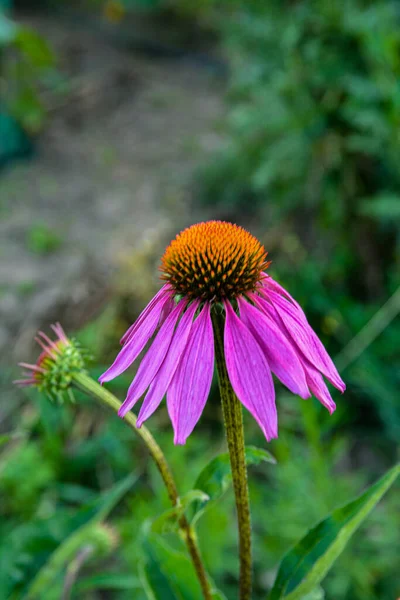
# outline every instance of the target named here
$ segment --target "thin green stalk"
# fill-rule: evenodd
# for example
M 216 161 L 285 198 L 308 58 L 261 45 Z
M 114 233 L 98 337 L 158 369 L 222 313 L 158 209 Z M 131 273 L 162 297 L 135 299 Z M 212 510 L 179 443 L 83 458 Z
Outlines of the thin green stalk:
M 137 417 L 131 410 L 123 419 L 142 439 L 146 445 L 158 469 L 167 489 L 170 500 L 174 507 L 178 505 L 179 497 L 176 484 L 166 459 L 161 449 L 146 426 L 136 427 Z M 205 600 L 212 600 L 212 595 L 210 583 L 199 549 L 196 535 L 194 530 L 183 514 L 178 522 L 181 534 L 185 542 L 190 556 L 197 574 Z M 122 403 L 115 396 L 83 372 L 74 375 L 74 381 L 81 390 L 99 400 L 110 408 L 117 413 Z
M 227 372 L 224 354 L 223 335 L 223 316 L 213 313 L 213 319 L 216 359 L 221 399 L 231 466 L 233 485 L 236 503 L 239 535 L 240 583 L 240 591 L 239 596 L 240 600 L 250 600 L 252 587 L 251 524 L 249 497 L 247 479 L 247 471 L 245 455 L 245 446 L 242 413 L 242 407 L 231 386 Z

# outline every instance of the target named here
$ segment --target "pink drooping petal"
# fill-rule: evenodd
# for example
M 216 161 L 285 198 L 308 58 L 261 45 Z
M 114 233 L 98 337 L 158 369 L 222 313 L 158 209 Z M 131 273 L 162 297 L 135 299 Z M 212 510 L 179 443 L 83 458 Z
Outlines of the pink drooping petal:
M 142 324 L 152 310 L 166 294 L 170 297 L 171 291 L 169 284 L 165 284 L 157 293 L 152 299 L 142 312 L 137 319 L 128 329 L 125 333 L 120 340 L 120 344 L 123 345 L 127 343 L 131 337 L 135 334 L 137 330 Z M 163 314 L 165 306 L 169 305 L 168 303 L 164 304 L 160 314 Z
M 162 325 L 165 321 L 168 316 L 172 311 L 175 308 L 176 304 L 173 296 L 169 296 L 168 300 L 164 306 L 160 316 L 158 327 L 161 327 Z
M 193 321 L 193 317 L 199 305 L 199 301 L 197 300 L 191 304 L 183 315 L 177 327 L 167 354 L 156 376 L 151 384 L 144 400 L 138 416 L 137 425 L 139 427 L 150 417 L 157 408 L 162 400 L 173 377 L 179 365 L 187 344 Z
M 287 387 L 294 393 L 304 398 L 308 398 L 310 395 L 307 384 L 303 367 L 293 347 L 293 345 L 287 338 L 284 331 L 269 317 L 258 308 L 252 305 L 243 298 L 239 298 L 238 302 L 241 320 L 246 326 L 252 334 L 260 346 L 266 357 L 271 370 L 282 382 Z M 258 297 L 254 293 L 251 298 L 257 305 Z
M 141 352 L 153 334 L 157 327 L 162 309 L 168 300 L 168 296 L 164 295 L 159 297 L 157 301 L 147 313 L 145 318 L 141 322 L 134 333 L 121 349 L 114 362 L 104 374 L 100 375 L 99 382 L 103 383 L 113 379 L 125 371 L 134 361 Z
M 186 305 L 186 300 L 181 300 L 167 318 L 157 334 L 151 346 L 141 362 L 135 377 L 128 390 L 126 399 L 118 411 L 119 416 L 123 417 L 134 405 L 147 389 L 157 374 L 166 356 L 169 349 L 176 325 Z
M 262 286 L 266 292 L 270 291 L 274 291 L 282 295 L 293 303 L 293 304 L 298 310 L 301 316 L 307 321 L 306 315 L 298 302 L 289 294 L 285 288 L 284 288 L 270 276 L 264 273 L 265 277 L 263 277 L 262 282 Z
M 326 407 L 331 415 L 336 408 L 335 402 L 334 402 L 326 385 L 321 375 L 309 362 L 305 360 L 304 363 L 304 367 L 307 381 L 309 388 L 314 396 Z
M 327 370 L 332 372 L 329 377 L 321 368 L 320 370 L 342 393 L 345 389 L 345 385 L 338 373 L 333 363 L 319 339 L 308 323 L 307 317 L 299 304 L 289 293 L 289 292 L 271 277 L 265 274 L 262 284 L 267 297 L 274 303 L 279 295 L 285 296 L 278 301 L 282 303 L 286 310 L 290 311 L 293 317 L 306 323 L 306 327 L 311 337 L 313 346 L 319 359 L 324 363 Z M 285 298 L 290 301 L 288 306 L 285 302 Z M 270 292 L 274 292 L 271 296 Z
M 277 414 L 275 402 L 275 392 L 270 367 L 265 356 L 258 343 L 249 330 L 242 322 L 235 313 L 229 302 L 225 301 L 226 320 L 224 334 L 224 349 L 226 365 L 230 381 L 234 391 L 242 403 L 254 417 L 259 425 L 268 441 L 277 437 Z
M 268 298 L 272 304 L 260 299 L 260 305 L 267 314 L 276 320 L 283 324 L 288 334 L 302 354 L 319 371 L 338 389 L 343 392 L 346 386 L 340 377 L 332 361 L 321 342 L 306 320 L 299 317 L 296 309 L 291 303 L 275 292 L 269 290 Z
M 167 392 L 167 405 L 169 414 L 174 430 L 174 444 L 184 444 L 195 426 L 201 415 L 207 400 L 212 380 L 214 364 L 214 342 L 210 311 L 210 305 L 206 303 L 202 311 L 193 324 L 184 354 Z

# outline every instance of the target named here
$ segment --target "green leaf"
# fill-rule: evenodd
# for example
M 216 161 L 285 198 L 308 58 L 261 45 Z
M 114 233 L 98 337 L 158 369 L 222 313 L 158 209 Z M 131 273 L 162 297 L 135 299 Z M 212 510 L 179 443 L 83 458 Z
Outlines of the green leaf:
M 102 495 L 95 514 L 93 517 L 93 522 L 99 522 L 104 521 L 112 510 L 138 480 L 138 475 L 132 473 L 114 486 L 111 490 L 103 494 Z
M 302 597 L 301 600 L 324 600 L 325 598 L 325 594 L 324 590 L 320 587 L 317 587 L 311 592 Z
M 314 528 L 291 550 L 285 556 L 281 564 L 272 590 L 269 596 L 269 600 L 300 600 L 313 591 L 316 586 L 320 583 L 343 550 L 352 535 L 390 487 L 400 473 L 400 464 L 393 468 L 355 500 L 344 506 L 332 512 L 330 516 L 321 522 Z
M 200 490 L 191 490 L 186 494 L 179 498 L 179 502 L 177 506 L 164 512 L 151 523 L 151 531 L 155 533 L 166 533 L 172 531 L 176 531 L 178 526 L 178 520 L 185 512 L 190 505 L 196 502 L 205 503 L 209 500 L 209 496 Z
M 388 193 L 384 193 L 371 198 L 365 199 L 361 205 L 359 212 L 363 215 L 371 217 L 380 220 L 392 221 L 394 219 L 400 219 L 400 196 Z
M 9 102 L 9 109 L 13 116 L 23 127 L 26 132 L 30 134 L 34 134 L 40 131 L 45 119 L 45 110 L 40 98 L 35 89 L 32 85 L 25 84 L 19 86 L 18 92 L 13 100 Z
M 149 599 L 154 600 L 183 600 L 186 598 L 190 598 L 194 600 L 201 600 L 202 596 L 201 589 L 195 574 L 192 563 L 185 555 L 173 549 L 169 546 L 158 536 L 154 534 L 149 534 L 144 544 L 145 560 L 141 567 L 140 575 L 144 589 Z
M 24 55 L 31 65 L 38 68 L 46 68 L 54 66 L 54 55 L 46 40 L 39 34 L 35 31 L 21 26 L 16 32 L 14 38 L 14 43 Z
M 148 533 L 143 544 L 145 558 L 140 568 L 140 577 L 145 593 L 150 600 L 202 600 L 203 596 L 192 562 L 182 553 L 174 549 L 157 535 L 152 533 Z M 224 600 L 224 596 L 215 589 L 212 594 L 213 600 Z
M 84 578 L 76 584 L 74 590 L 78 594 L 95 590 L 130 590 L 139 589 L 142 587 L 139 579 L 135 576 L 122 573 L 105 573 L 107 574 L 96 575 Z
M 203 512 L 208 501 L 217 501 L 221 497 L 231 484 L 231 470 L 229 457 L 229 453 L 223 453 L 211 460 L 208 464 L 201 472 L 194 485 L 195 490 L 202 490 L 209 498 L 206 502 L 205 500 L 194 503 L 192 520 L 197 520 Z M 247 466 L 254 465 L 258 465 L 264 462 L 276 463 L 275 458 L 266 450 L 250 446 L 245 447 Z

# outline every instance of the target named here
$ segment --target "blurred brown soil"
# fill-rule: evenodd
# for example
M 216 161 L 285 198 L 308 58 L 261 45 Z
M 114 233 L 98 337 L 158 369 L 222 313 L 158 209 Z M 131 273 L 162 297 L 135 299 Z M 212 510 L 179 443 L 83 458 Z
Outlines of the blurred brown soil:
M 198 218 L 191 205 L 194 170 L 219 143 L 216 124 L 223 111 L 223 89 L 212 73 L 188 62 L 175 59 L 147 58 L 135 52 L 118 48 L 102 34 L 58 19 L 36 17 L 27 23 L 44 35 L 57 52 L 60 72 L 68 85 L 66 91 L 46 98 L 49 109 L 48 123 L 37 144 L 37 150 L 33 159 L 13 165 L 0 174 L 0 348 L 6 358 L 27 359 L 35 331 L 54 320 L 61 320 L 67 328 L 76 328 L 85 323 L 104 306 L 116 270 L 137 252 L 147 251 L 158 257 L 170 235 Z M 139 291 L 142 285 L 140 269 L 135 268 L 131 286 Z M 57 243 L 46 244 L 46 235 L 54 235 Z M 156 285 L 156 269 L 152 269 L 151 285 Z M 45 238 L 43 243 L 34 242 L 38 235 Z

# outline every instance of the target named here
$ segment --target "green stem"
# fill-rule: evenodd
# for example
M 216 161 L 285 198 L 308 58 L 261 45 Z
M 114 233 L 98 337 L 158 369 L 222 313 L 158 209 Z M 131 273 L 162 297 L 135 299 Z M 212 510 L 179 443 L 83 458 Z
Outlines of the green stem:
M 173 506 L 177 506 L 179 501 L 179 497 L 176 484 L 166 459 L 161 449 L 148 429 L 144 426 L 136 427 L 137 417 L 131 410 L 123 419 L 142 439 L 146 445 L 159 471 L 168 492 L 168 495 Z M 205 567 L 203 563 L 198 545 L 195 531 L 183 514 L 178 521 L 181 534 L 185 542 L 198 577 L 205 600 L 212 600 L 212 594 L 210 582 Z M 74 375 L 74 381 L 81 390 L 99 400 L 110 408 L 117 413 L 122 403 L 115 396 L 83 372 Z
M 215 342 L 216 360 L 222 406 L 231 466 L 233 485 L 235 496 L 237 512 L 239 536 L 240 582 L 240 600 L 250 600 L 251 596 L 252 582 L 251 529 L 250 509 L 247 479 L 247 471 L 245 455 L 245 446 L 242 413 L 242 407 L 231 386 L 227 372 L 224 354 L 223 335 L 224 325 L 222 315 L 212 314 Z

